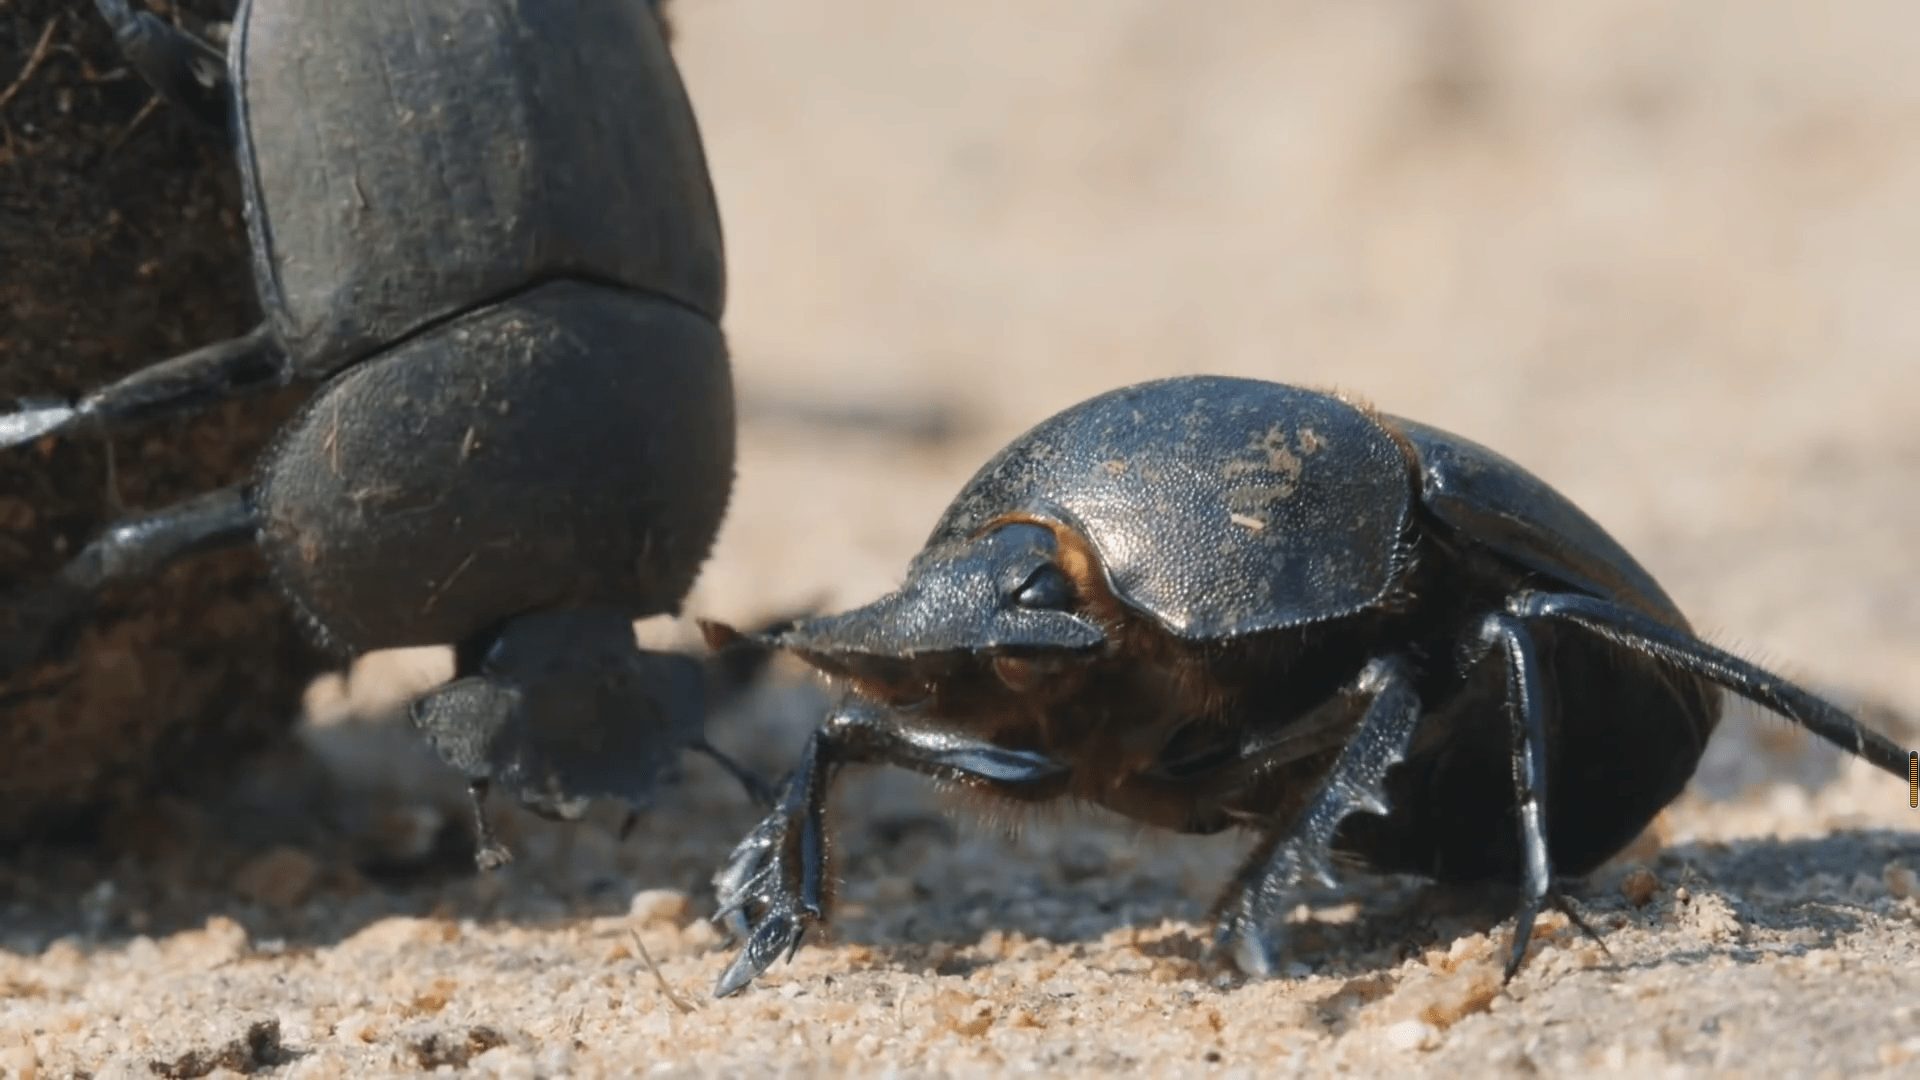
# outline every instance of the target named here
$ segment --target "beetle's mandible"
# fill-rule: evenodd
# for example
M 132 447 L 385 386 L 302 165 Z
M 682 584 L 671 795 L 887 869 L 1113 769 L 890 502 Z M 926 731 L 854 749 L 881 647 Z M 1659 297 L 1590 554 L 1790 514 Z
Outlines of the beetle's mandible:
M 414 701 L 411 714 L 444 757 L 473 780 L 483 866 L 508 857 L 488 830 L 481 799 L 492 782 L 549 816 L 576 817 L 592 797 L 642 804 L 683 749 L 704 744 L 701 665 L 689 657 L 639 650 L 632 621 L 678 610 L 717 533 L 732 488 L 735 429 L 731 376 L 722 329 L 725 277 L 720 224 L 698 130 L 654 5 L 642 0 L 243 0 L 222 50 L 120 0 L 95 0 L 131 65 L 169 101 L 232 138 L 264 323 L 245 337 L 198 348 L 73 401 L 29 401 L 0 416 L 0 448 L 129 424 L 300 379 L 318 388 L 258 463 L 254 481 L 119 522 L 81 552 L 50 585 L 5 601 L 0 628 L 0 671 L 19 668 L 62 647 L 100 589 L 208 548 L 257 541 L 276 582 L 316 637 L 345 655 L 398 646 L 455 643 L 456 680 Z
M 1297 387 L 1237 378 L 1191 377 L 1145 383 L 1098 396 L 1042 422 L 991 460 L 958 495 L 895 592 L 865 607 L 759 635 L 845 682 L 848 692 L 812 737 L 773 811 L 738 847 L 716 879 L 722 909 L 746 943 L 717 986 L 722 995 L 741 989 L 828 913 L 824 797 L 839 765 L 888 762 L 1020 802 L 1075 797 L 1156 826 L 1196 834 L 1251 824 L 1262 837 L 1219 905 L 1216 944 L 1224 958 L 1255 975 L 1277 968 L 1276 930 L 1304 883 L 1332 883 L 1333 854 L 1445 881 L 1511 880 L 1520 892 L 1507 976 L 1513 977 L 1557 875 L 1582 876 L 1624 847 L 1687 783 L 1720 716 L 1722 688 L 1753 700 L 1904 779 L 1908 753 L 1817 696 L 1700 640 L 1657 583 L 1594 521 L 1544 483 L 1489 449 L 1438 430 Z

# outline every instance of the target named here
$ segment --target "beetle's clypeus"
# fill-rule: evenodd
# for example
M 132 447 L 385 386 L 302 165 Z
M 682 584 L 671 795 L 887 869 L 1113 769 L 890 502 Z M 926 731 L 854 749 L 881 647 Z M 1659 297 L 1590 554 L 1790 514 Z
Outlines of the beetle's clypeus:
M 722 996 L 745 986 L 826 914 L 824 799 L 838 765 L 888 762 L 1021 802 L 1076 797 L 1152 825 L 1194 834 L 1251 824 L 1262 838 L 1221 901 L 1216 943 L 1225 958 L 1252 974 L 1276 969 L 1278 925 L 1305 882 L 1332 884 L 1332 853 L 1347 853 L 1374 868 L 1452 881 L 1508 880 L 1520 889 L 1508 978 L 1559 875 L 1583 875 L 1625 846 L 1688 782 L 1721 713 L 1721 687 L 1761 703 L 1902 778 L 1908 753 L 1822 699 L 1699 640 L 1658 584 L 1587 515 L 1519 466 L 1468 440 L 1304 389 L 1241 378 L 1191 377 L 1146 383 L 1101 395 L 1046 420 L 1004 449 L 959 493 L 897 591 L 863 608 L 756 635 L 846 683 L 846 694 L 811 739 L 772 812 L 738 847 L 716 880 L 720 902 L 746 944 L 718 983 Z M 736 636 L 710 624 L 710 641 Z
M 44 587 L 0 602 L 0 670 L 19 668 L 61 647 L 100 589 L 206 548 L 257 541 L 276 582 L 316 637 L 346 655 L 395 646 L 455 643 L 456 680 L 414 701 L 411 714 L 447 759 L 473 779 L 483 866 L 505 860 L 480 807 L 490 782 L 546 814 L 575 817 L 594 796 L 641 804 L 683 748 L 703 749 L 702 669 L 692 658 L 637 649 L 633 620 L 677 611 L 713 541 L 731 492 L 736 427 L 722 319 L 725 283 L 721 231 L 698 130 L 654 7 L 642 0 L 244 0 L 221 50 L 119 0 L 95 0 L 131 65 L 167 99 L 230 135 L 238 161 L 263 323 L 254 332 L 159 363 L 76 401 L 28 401 L 0 418 L 0 447 L 124 425 L 299 379 L 317 390 L 258 463 L 253 482 L 116 523 Z

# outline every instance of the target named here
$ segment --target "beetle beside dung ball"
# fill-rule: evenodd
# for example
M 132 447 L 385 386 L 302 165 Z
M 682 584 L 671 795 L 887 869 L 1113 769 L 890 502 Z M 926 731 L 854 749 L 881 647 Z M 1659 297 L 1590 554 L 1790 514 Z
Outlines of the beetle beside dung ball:
M 1555 897 L 1555 876 L 1582 876 L 1625 847 L 1687 783 L 1720 716 L 1723 687 L 1781 713 L 1823 738 L 1904 779 L 1908 753 L 1821 698 L 1700 640 L 1658 584 L 1585 513 L 1517 465 L 1469 440 L 1300 388 L 1246 379 L 1189 376 L 1126 387 L 1073 406 L 1018 438 L 975 474 L 939 522 L 900 589 L 860 609 L 754 635 L 845 683 L 846 693 L 809 741 L 775 808 L 740 845 L 715 880 L 723 913 L 746 941 L 716 987 L 721 996 L 745 986 L 828 914 L 826 794 L 840 765 L 890 763 L 1022 803 L 1074 797 L 1144 823 L 1193 834 L 1251 826 L 1261 839 L 1220 900 L 1216 947 L 1244 972 L 1269 975 L 1280 964 L 1275 933 L 1303 884 L 1332 882 L 1333 855 L 1447 882 L 1510 880 L 1520 890 L 1507 978 L 1519 970 L 1534 919 Z M 738 636 L 710 623 L 711 643 Z
M 168 100 L 233 136 L 263 321 L 252 333 L 168 359 L 74 401 L 30 401 L 0 415 L 0 449 L 126 426 L 303 379 L 315 393 L 258 463 L 254 481 L 119 521 L 90 543 L 50 584 L 0 601 L 0 672 L 23 668 L 57 652 L 88 615 L 98 591 L 206 549 L 257 542 L 279 587 L 316 638 L 345 655 L 404 646 L 455 644 L 456 680 L 414 701 L 411 714 L 446 759 L 472 779 L 483 866 L 508 858 L 488 829 L 483 800 L 492 782 L 543 814 L 572 818 L 597 796 L 641 806 L 683 748 L 703 749 L 702 667 L 689 657 L 638 649 L 633 621 L 678 610 L 716 536 L 734 479 L 734 398 L 723 332 L 725 271 L 720 224 L 700 136 L 656 9 L 648 0 L 244 0 L 223 51 L 119 0 L 95 0 L 131 65 Z

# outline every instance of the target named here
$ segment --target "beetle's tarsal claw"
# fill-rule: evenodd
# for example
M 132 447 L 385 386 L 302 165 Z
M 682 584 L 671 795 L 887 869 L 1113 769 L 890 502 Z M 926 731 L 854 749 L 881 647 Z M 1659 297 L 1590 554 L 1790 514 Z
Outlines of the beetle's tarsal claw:
M 1550 898 L 1551 905 L 1563 914 L 1591 940 L 1601 949 L 1602 953 L 1610 957 L 1611 953 L 1602 937 L 1562 893 L 1555 891 Z
M 714 918 L 724 921 L 730 930 L 745 941 L 743 948 L 721 977 L 714 992 L 717 997 L 728 996 L 744 987 L 781 957 L 791 960 L 801 944 L 808 923 L 818 917 L 805 910 L 793 888 L 783 880 L 778 866 L 769 865 L 747 876 L 740 893 L 723 897 L 722 906 Z M 748 906 L 761 908 L 757 918 L 749 919 Z
M 1243 910 L 1227 920 L 1223 920 L 1215 938 L 1215 951 L 1230 963 L 1233 968 L 1248 976 L 1258 978 L 1273 978 L 1280 972 L 1280 957 L 1286 952 L 1280 933 L 1253 923 L 1248 912 Z
M 796 911 L 774 909 L 765 915 L 744 948 L 723 974 L 715 989 L 715 997 L 726 997 L 742 989 L 783 955 L 790 960 L 797 951 L 805 932 L 805 922 Z
M 0 414 L 0 450 L 30 443 L 52 434 L 57 434 L 70 427 L 79 411 L 67 402 L 34 400 L 18 402 L 13 410 Z
M 714 880 L 719 905 L 714 918 L 745 944 L 716 987 L 716 996 L 726 996 L 744 987 L 782 955 L 790 959 L 797 951 L 809 924 L 823 919 L 824 911 L 816 896 L 817 883 L 824 872 L 824 851 L 817 838 L 806 835 L 814 826 L 807 810 L 799 775 L 784 790 L 777 806 L 736 848 Z
M 1508 960 L 1503 973 L 1503 983 L 1510 982 L 1518 972 L 1524 961 L 1532 938 L 1532 933 L 1538 912 L 1538 906 L 1529 903 L 1516 913 L 1513 937 Z
M 1332 862 L 1332 844 L 1341 822 L 1354 813 L 1386 813 L 1385 777 L 1391 766 L 1403 760 L 1421 711 L 1420 703 L 1397 659 L 1379 659 L 1369 663 L 1349 691 L 1371 698 L 1359 723 L 1323 786 L 1284 833 L 1248 863 L 1232 884 L 1220 909 L 1223 913 L 1215 946 L 1246 974 L 1271 976 L 1277 968 L 1277 949 L 1270 937 L 1303 886 L 1316 885 L 1331 888 L 1338 885 Z
M 1524 894 L 1520 906 L 1515 915 L 1515 924 L 1509 956 L 1503 975 L 1503 982 L 1510 982 L 1524 963 L 1532 940 L 1534 927 L 1539 914 L 1550 906 L 1566 915 L 1570 921 L 1605 950 L 1604 943 L 1593 929 L 1564 898 L 1556 888 L 1550 888 L 1541 895 Z
M 1281 843 L 1267 858 L 1257 861 L 1232 884 L 1215 936 L 1215 950 L 1243 974 L 1256 977 L 1272 977 L 1280 971 L 1280 957 L 1285 953 L 1283 923 L 1287 908 L 1297 900 L 1303 888 L 1316 884 L 1328 888 L 1338 885 L 1325 847 L 1311 837 L 1296 835 Z

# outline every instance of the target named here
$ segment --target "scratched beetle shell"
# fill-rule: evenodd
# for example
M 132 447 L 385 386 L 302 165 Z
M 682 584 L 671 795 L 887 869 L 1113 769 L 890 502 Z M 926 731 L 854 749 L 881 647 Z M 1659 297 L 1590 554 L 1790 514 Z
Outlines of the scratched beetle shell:
M 1318 622 L 1367 609 L 1385 598 L 1395 577 L 1415 491 L 1403 452 L 1388 433 L 1361 409 L 1332 397 L 1283 385 L 1234 379 L 1179 379 L 1191 392 L 1172 396 L 1162 380 L 1098 397 L 1050 418 L 1015 440 L 972 478 L 934 530 L 914 569 L 1008 513 L 1059 519 L 1085 536 L 1099 557 L 1116 595 L 1189 641 L 1223 638 Z

